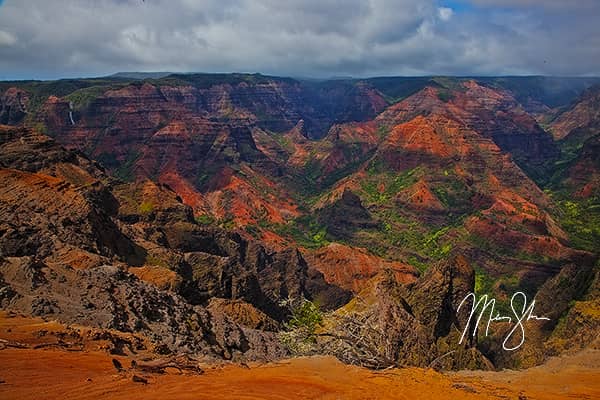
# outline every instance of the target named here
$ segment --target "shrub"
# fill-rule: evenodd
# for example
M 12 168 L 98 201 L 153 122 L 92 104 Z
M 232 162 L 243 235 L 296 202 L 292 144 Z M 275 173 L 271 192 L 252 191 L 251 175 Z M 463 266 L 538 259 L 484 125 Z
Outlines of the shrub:
M 318 306 L 308 300 L 304 299 L 297 301 L 289 299 L 282 302 L 281 305 L 288 307 L 291 313 L 291 317 L 289 321 L 284 324 L 285 331 L 279 333 L 279 340 L 289 349 L 292 354 L 309 354 L 315 351 L 316 347 L 316 330 L 323 325 L 323 315 Z
M 150 202 L 142 202 L 139 207 L 139 212 L 142 214 L 150 214 L 154 209 L 154 205 Z
M 291 329 L 305 329 L 313 335 L 317 328 L 322 325 L 323 319 L 322 313 L 316 305 L 312 302 L 307 300 L 303 300 L 300 305 L 292 308 L 292 318 L 287 322 L 286 326 Z
M 214 220 L 215 219 L 211 216 L 207 214 L 203 214 L 195 217 L 196 222 L 199 224 L 205 225 L 209 225 L 216 221 Z

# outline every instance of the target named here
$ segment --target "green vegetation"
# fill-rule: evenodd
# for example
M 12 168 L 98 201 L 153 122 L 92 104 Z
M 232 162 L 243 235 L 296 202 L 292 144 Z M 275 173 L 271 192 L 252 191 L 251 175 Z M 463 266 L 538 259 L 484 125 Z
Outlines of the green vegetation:
M 440 86 L 441 90 L 443 90 L 449 93 L 451 91 L 458 91 L 465 92 L 467 89 L 463 85 L 465 78 L 447 77 L 439 76 L 431 79 Z
M 437 95 L 440 100 L 444 102 L 448 102 L 454 98 L 454 96 L 450 90 L 444 89 L 439 89 Z
M 158 266 L 166 268 L 168 268 L 168 266 L 167 262 L 162 259 L 159 258 L 149 254 L 146 257 L 145 262 L 146 264 Z
M 485 252 L 504 258 L 514 258 L 519 260 L 526 261 L 548 265 L 553 265 L 560 261 L 559 260 L 553 259 L 546 255 L 542 254 L 525 252 L 508 245 L 502 245 L 492 240 L 487 239 L 475 234 L 469 234 L 466 239 L 473 246 Z
M 300 355 L 301 354 L 309 354 L 314 348 L 316 341 L 316 333 L 317 329 L 323 326 L 323 315 L 318 306 L 312 302 L 305 299 L 298 301 L 293 301 L 289 299 L 281 303 L 281 305 L 289 307 L 291 314 L 290 320 L 283 326 L 287 329 L 279 334 L 279 340 L 289 349 L 292 354 Z
M 65 79 L 53 81 L 10 81 L 0 82 L 0 93 L 11 87 L 18 87 L 25 91 L 29 94 L 28 114 L 26 118 L 27 122 L 34 123 L 42 106 L 47 100 L 51 96 L 63 97 L 68 96 L 82 89 L 96 86 L 97 90 L 108 90 L 112 88 L 117 88 L 125 86 L 130 80 L 115 78 L 93 78 L 89 79 Z M 75 95 L 76 99 L 81 95 Z
M 398 215 L 394 209 L 390 208 L 383 212 L 376 212 L 377 220 L 384 221 L 378 231 L 363 232 L 362 238 L 369 237 L 368 243 L 363 242 L 351 243 L 364 247 L 368 247 L 372 253 L 385 258 L 389 258 L 390 254 L 409 254 L 407 261 L 418 269 L 424 271 L 428 262 L 440 260 L 449 255 L 454 247 L 455 241 L 459 240 L 463 235 L 456 225 L 446 225 L 428 230 L 424 226 L 422 222 Z
M 415 230 L 410 230 L 407 232 L 401 232 L 400 243 L 405 246 L 414 250 L 425 257 L 434 260 L 440 260 L 449 254 L 453 247 L 452 242 L 444 239 L 445 236 L 450 232 L 451 228 L 450 226 L 446 226 L 423 234 Z
M 65 97 L 72 105 L 74 110 L 78 111 L 86 108 L 97 98 L 104 94 L 110 87 L 104 86 L 90 86 L 92 87 L 83 88 L 75 91 L 71 93 Z
M 350 244 L 368 248 L 372 253 L 382 257 L 407 261 L 421 271 L 425 270 L 428 263 L 440 260 L 448 256 L 455 247 L 456 243 L 467 241 L 468 235 L 462 225 L 470 210 L 472 191 L 450 171 L 445 170 L 441 182 L 437 176 L 431 189 L 445 207 L 451 210 L 439 221 L 424 223 L 415 212 L 398 206 L 394 200 L 399 193 L 415 184 L 422 176 L 429 176 L 430 172 L 423 168 L 419 167 L 396 174 L 388 172 L 382 162 L 373 162 L 366 168 L 367 176 L 361 183 L 361 194 L 364 206 L 368 208 L 374 219 L 381 222 L 378 229 L 361 230 L 355 234 Z
M 575 247 L 597 253 L 600 248 L 600 199 L 597 197 L 592 197 L 588 199 L 575 199 L 571 196 L 567 196 L 561 193 L 557 193 L 553 195 L 560 209 L 560 222 L 562 226 L 567 232 L 571 240 L 571 244 Z
M 367 169 L 368 178 L 362 181 L 361 187 L 367 197 L 368 201 L 378 204 L 386 203 L 402 190 L 407 188 L 416 183 L 421 171 L 419 167 L 396 174 L 387 172 L 379 172 L 382 166 L 378 164 L 372 163 Z
M 480 296 L 486 294 L 491 295 L 493 292 L 493 288 L 494 280 L 489 275 L 486 271 L 481 268 L 475 263 L 473 266 L 475 273 L 475 284 L 474 291 L 477 296 Z
M 321 326 L 323 322 L 323 317 L 322 313 L 317 306 L 312 301 L 304 300 L 297 306 L 292 308 L 292 315 L 290 319 L 286 324 L 287 329 L 304 329 L 313 335 L 317 328 Z
M 260 229 L 257 225 L 251 224 L 244 226 L 245 231 L 251 235 L 254 239 L 259 239 L 260 237 Z
M 390 128 L 385 126 L 379 126 L 377 130 L 377 135 L 381 141 L 382 140 L 384 139 L 389 135 L 390 131 Z
M 439 201 L 452 212 L 466 212 L 471 210 L 471 198 L 474 193 L 472 189 L 466 186 L 463 181 L 459 179 L 450 172 L 448 171 L 444 171 L 444 181 L 437 183 L 431 189 Z
M 154 203 L 145 201 L 141 203 L 139 207 L 139 212 L 144 215 L 146 215 L 152 213 L 154 210 Z
M 236 226 L 235 222 L 232 216 L 227 216 L 225 217 L 217 220 L 218 227 L 219 226 L 227 230 L 233 230 Z
M 427 270 L 428 266 L 427 264 L 418 259 L 413 255 L 408 258 L 408 263 L 414 267 L 421 273 L 425 272 Z
M 366 171 L 369 177 L 371 177 L 376 176 L 376 175 L 385 171 L 385 165 L 379 160 L 371 160 L 369 164 L 366 169 Z
M 504 277 L 497 280 L 492 277 L 483 269 L 476 264 L 473 265 L 475 273 L 475 283 L 474 292 L 478 299 L 484 295 L 488 295 L 488 299 L 496 298 L 495 309 L 495 313 L 499 312 L 503 315 L 512 315 L 512 311 L 510 307 L 510 297 L 514 292 L 522 290 L 524 288 L 519 287 L 519 282 L 517 278 L 513 276 Z M 501 297 L 499 297 L 495 286 L 499 287 Z
M 472 246 L 477 248 L 482 251 L 498 255 L 503 257 L 507 257 L 516 256 L 516 253 L 514 249 L 508 249 L 500 246 L 491 241 L 484 237 L 471 233 L 465 238 Z
M 598 78 L 593 78 L 587 77 L 575 78 L 534 76 L 513 76 L 509 77 L 501 77 L 477 78 L 478 82 L 494 88 L 500 88 L 511 91 L 522 105 L 533 99 L 552 108 L 566 106 L 576 99 L 579 93 L 587 87 L 599 82 Z
M 119 162 L 116 157 L 115 153 L 109 152 L 111 153 L 102 153 L 97 156 L 96 159 L 101 165 L 108 169 L 113 169 L 118 167 L 119 166 Z
M 114 172 L 114 176 L 126 182 L 130 182 L 134 180 L 135 176 L 133 170 L 136 162 L 142 154 L 131 150 L 129 153 L 125 162 L 121 163 L 118 167 Z
M 292 153 L 294 149 L 293 148 L 293 142 L 287 137 L 281 134 L 276 133 L 272 133 L 270 136 L 275 140 L 282 149 L 289 153 Z
M 214 223 L 215 223 L 215 218 L 212 216 L 208 214 L 202 214 L 197 216 L 196 215 L 195 220 L 196 222 L 201 225 L 210 225 Z
M 265 227 L 272 230 L 279 235 L 283 237 L 291 237 L 299 246 L 314 249 L 323 247 L 329 244 L 326 227 L 318 223 L 314 216 L 306 215 L 290 221 L 285 224 L 265 224 Z
M 228 84 L 234 86 L 243 83 L 251 85 L 266 84 L 273 81 L 291 84 L 298 83 L 294 79 L 275 77 L 260 74 L 224 73 L 195 73 L 191 74 L 174 74 L 158 79 L 148 79 L 147 82 L 157 85 L 168 85 L 193 86 L 197 88 L 205 89 L 215 85 L 219 85 Z
M 306 162 L 303 169 L 303 175 L 309 182 L 314 183 L 321 174 L 321 166 L 319 162 L 315 157 L 314 152 L 312 152 L 309 158 Z
M 45 135 L 49 135 L 48 129 L 46 125 L 45 124 L 41 122 L 38 122 L 34 124 L 33 129 L 38 132 Z

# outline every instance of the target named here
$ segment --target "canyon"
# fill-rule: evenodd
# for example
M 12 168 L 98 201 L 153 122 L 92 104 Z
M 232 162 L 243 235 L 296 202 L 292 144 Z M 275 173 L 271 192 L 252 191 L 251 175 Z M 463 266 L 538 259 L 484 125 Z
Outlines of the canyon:
M 532 376 L 549 367 L 550 357 L 586 357 L 585 379 L 597 378 L 597 351 L 600 322 L 599 250 L 600 246 L 600 79 L 527 77 L 479 78 L 438 77 L 349 79 L 314 81 L 249 74 L 173 74 L 158 78 L 109 77 L 77 80 L 0 82 L 0 305 L 6 312 L 0 337 L 7 343 L 25 343 L 24 348 L 0 350 L 0 356 L 13 372 L 23 367 L 19 354 L 47 356 L 49 363 L 74 346 L 91 358 L 69 361 L 87 369 L 94 362 L 105 364 L 110 355 L 138 359 L 187 356 L 206 365 L 225 365 L 254 382 L 282 382 L 304 367 L 311 372 L 295 384 L 333 398 L 338 389 L 317 383 L 331 371 L 338 379 L 346 373 L 380 382 L 388 390 L 400 379 L 432 383 L 432 391 L 457 390 L 476 399 L 494 395 L 482 370 L 523 369 Z M 536 311 L 550 321 L 528 321 L 528 339 L 517 352 L 502 351 L 503 324 L 486 338 L 481 331 L 459 345 L 460 333 L 474 329 L 458 306 L 468 293 L 489 294 L 505 305 L 516 290 L 536 299 Z M 56 344 L 49 351 L 12 334 L 33 317 L 55 325 Z M 178 376 L 149 374 L 145 379 L 172 387 L 185 384 Z M 109 379 L 104 365 L 97 375 L 107 389 L 114 384 L 131 391 L 131 381 Z M 472 375 L 441 374 L 430 370 L 480 370 Z M 273 374 L 242 370 L 250 362 L 272 370 Z M 211 372 L 217 380 L 209 391 L 226 384 L 227 373 Z M 510 373 L 499 373 L 491 379 L 498 384 Z M 389 378 L 372 371 L 393 369 Z

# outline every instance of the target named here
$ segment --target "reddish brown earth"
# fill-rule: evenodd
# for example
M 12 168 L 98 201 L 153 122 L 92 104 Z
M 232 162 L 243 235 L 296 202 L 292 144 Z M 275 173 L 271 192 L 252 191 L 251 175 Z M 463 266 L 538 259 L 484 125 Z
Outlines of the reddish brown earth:
M 337 200 L 340 193 L 349 188 L 359 195 L 369 210 L 384 210 L 392 206 L 384 200 L 375 205 L 360 191 L 373 165 L 381 165 L 381 178 L 371 178 L 377 185 L 378 192 L 384 195 L 393 183 L 387 183 L 383 173 L 391 171 L 401 174 L 414 169 L 425 171 L 415 175 L 415 183 L 388 196 L 395 198 L 398 212 L 428 224 L 445 224 L 447 214 L 471 214 L 463 221 L 467 232 L 500 247 L 535 258 L 547 257 L 558 260 L 575 259 L 580 253 L 569 248 L 567 236 L 554 219 L 550 200 L 505 151 L 523 141 L 539 141 L 539 147 L 531 151 L 530 156 L 543 157 L 547 150 L 544 145 L 549 137 L 507 92 L 490 89 L 469 80 L 443 98 L 446 89 L 428 87 L 388 108 L 375 119 L 376 123 L 389 134 L 377 138 L 373 133 L 377 130 L 368 124 L 347 124 L 333 129 L 325 140 L 334 144 L 323 145 L 317 158 L 328 161 L 341 142 L 362 154 L 367 154 L 367 149 L 376 149 L 373 157 L 366 159 L 356 172 L 337 182 L 327 197 L 323 196 L 315 207 L 320 208 Z M 336 165 L 342 168 L 348 164 L 336 158 L 337 162 L 324 163 L 324 170 Z M 413 229 L 392 224 L 392 230 Z M 444 191 L 447 198 L 440 197 L 440 190 Z M 508 140 L 511 129 L 515 134 Z M 367 243 L 356 244 L 367 247 Z
M 585 129 L 597 125 L 600 120 L 600 87 L 596 86 L 584 92 L 578 100 L 568 109 L 557 117 L 550 125 L 550 129 L 556 139 L 564 139 L 569 135 L 575 133 L 579 129 Z
M 587 199 L 596 196 L 600 196 L 600 164 L 598 156 L 600 149 L 600 134 L 585 141 L 579 155 L 568 171 L 568 176 L 565 183 L 571 187 L 575 188 L 575 195 L 579 198 Z
M 542 366 L 523 371 L 439 373 L 432 370 L 412 368 L 373 371 L 343 364 L 331 357 L 298 358 L 267 364 L 251 363 L 246 365 L 201 363 L 204 374 L 183 373 L 169 367 L 164 374 L 156 374 L 130 371 L 129 365 L 134 356 L 115 356 L 98 349 L 78 349 L 64 350 L 57 346 L 34 349 L 35 345 L 56 342 L 56 334 L 65 329 L 61 325 L 36 319 L 7 316 L 4 312 L 0 319 L 1 350 L 0 395 L 3 399 L 39 399 L 42 392 L 45 399 L 128 399 L 132 398 L 157 399 L 359 399 L 446 399 L 450 398 L 473 399 L 592 399 L 600 396 L 600 351 L 588 350 L 572 356 L 554 359 Z M 112 362 L 115 358 L 125 369 L 118 373 Z M 146 379 L 146 384 L 133 382 L 133 374 Z M 27 348 L 11 347 L 18 343 Z M 44 337 L 39 335 L 39 331 L 48 332 Z
M 598 149 L 600 145 L 600 86 L 595 86 L 584 92 L 576 102 L 558 116 L 548 125 L 555 138 L 560 140 L 567 153 L 568 163 L 561 165 L 565 169 L 558 174 L 560 180 L 554 183 L 560 185 L 578 198 L 583 199 L 589 199 L 600 195 L 600 164 L 598 156 Z
M 446 209 L 444 206 L 432 191 L 430 186 L 423 177 L 416 183 L 409 188 L 399 193 L 397 197 L 399 201 L 417 210 L 434 211 L 442 212 Z
M 127 270 L 143 281 L 151 284 L 162 290 L 175 290 L 181 283 L 182 279 L 177 273 L 165 267 L 153 265 L 149 265 L 141 267 L 132 267 Z
M 418 273 L 414 267 L 403 263 L 386 261 L 378 257 L 369 254 L 366 249 L 356 248 L 336 243 L 333 243 L 314 252 L 306 251 L 303 254 L 308 263 L 322 273 L 326 281 L 348 290 L 358 293 L 368 285 L 369 280 L 379 273 L 384 270 L 391 270 L 397 281 L 401 283 L 409 283 L 415 281 Z
M 391 275 L 390 285 L 378 285 L 378 297 L 389 300 L 371 308 L 373 320 L 388 324 L 383 336 L 402 342 L 415 324 L 401 325 L 417 312 L 422 331 L 432 330 L 427 309 L 433 294 L 443 300 L 454 287 L 451 267 L 416 283 L 428 290 L 415 290 L 416 267 L 433 270 L 437 264 L 464 256 L 465 278 L 460 292 L 474 290 L 475 268 L 480 279 L 489 278 L 504 300 L 515 287 L 534 291 L 565 267 L 594 265 L 594 255 L 577 250 L 559 222 L 557 203 L 530 178 L 554 163 L 557 145 L 508 91 L 465 80 L 430 85 L 389 106 L 379 92 L 363 85 L 305 89 L 290 80 L 252 78 L 202 85 L 175 83 L 137 82 L 96 93 L 84 104 L 67 95 L 34 100 L 42 107 L 28 115 L 26 123 L 37 125 L 68 147 L 85 151 L 108 169 L 106 175 L 94 161 L 52 145 L 48 155 L 42 151 L 51 139 L 31 133 L 19 138 L 8 128 L 0 127 L 3 220 L 0 224 L 3 251 L 14 257 L 35 255 L 47 264 L 0 259 L 11 270 L 10 284 L 26 293 L 30 290 L 17 271 L 61 271 L 72 267 L 83 274 L 108 263 L 137 276 L 128 278 L 133 292 L 142 286 L 138 279 L 162 290 L 175 292 L 189 303 L 221 311 L 238 324 L 252 328 L 272 324 L 264 315 L 283 323 L 286 316 L 280 305 L 281 298 L 305 296 L 337 301 L 341 307 L 351 292 L 363 292 L 371 278 Z M 597 141 L 587 140 L 564 171 L 574 188 L 568 192 L 591 199 L 598 188 Z M 1 98 L 0 122 L 17 123 L 31 102 L 28 93 L 11 87 Z M 587 136 L 582 127 L 593 129 L 592 103 L 566 112 L 562 118 L 573 122 L 563 140 Z M 410 354 L 414 357 L 433 354 L 457 342 L 444 331 Z M 402 309 L 390 295 L 403 290 L 399 283 L 407 284 L 409 309 Z M 583 284 L 561 301 L 567 304 L 587 290 Z M 437 316 L 441 326 L 452 319 L 447 308 Z M 294 247 L 305 242 L 307 263 Z M 190 328 L 184 313 L 174 324 Z M 329 93 L 324 103 L 315 100 L 323 91 Z M 52 309 L 37 301 L 44 316 Z M 394 362 L 408 358 L 391 354 Z M 245 349 L 242 336 L 236 346 Z M 260 349 L 268 352 L 274 341 Z M 117 182 L 110 174 L 130 183 Z M 232 338 L 229 331 L 218 337 Z
M 215 190 L 205 195 L 206 204 L 216 218 L 221 219 L 231 218 L 238 224 L 243 226 L 264 221 L 275 223 L 281 223 L 299 215 L 296 204 L 288 197 L 284 197 L 284 193 L 274 183 L 267 178 L 258 174 L 246 167 L 242 170 L 246 178 L 234 174 L 231 170 L 224 171 L 215 177 Z
M 263 146 L 258 150 L 254 138 L 260 132 L 275 131 L 281 133 L 297 130 L 310 137 L 323 137 L 333 121 L 365 120 L 373 117 L 387 105 L 381 94 L 367 85 L 344 84 L 331 86 L 307 85 L 293 80 L 258 76 L 224 76 L 221 83 L 214 76 L 185 76 L 188 83 L 152 83 L 116 84 L 91 95 L 91 100 L 81 104 L 66 97 L 49 96 L 34 120 L 67 147 L 85 151 L 119 176 L 127 179 L 148 178 L 170 185 L 198 215 L 206 214 L 240 225 L 254 224 L 266 214 L 266 220 L 277 223 L 295 215 L 295 206 L 283 189 L 269 182 L 268 172 L 278 167 L 268 160 L 269 150 Z M 13 124 L 27 103 L 27 93 L 11 87 L 3 95 L 1 103 L 8 122 Z M 86 95 L 91 89 L 83 89 L 75 93 Z M 244 164 L 244 171 L 238 172 Z
M 391 106 L 378 116 L 377 120 L 389 126 L 408 121 L 419 115 L 432 116 L 440 115 L 458 122 L 462 126 L 477 132 L 484 137 L 493 139 L 497 146 L 504 151 L 514 154 L 516 159 L 525 166 L 536 164 L 557 154 L 557 149 L 551 138 L 522 107 L 509 92 L 498 88 L 494 89 L 470 80 L 455 86 L 451 89 L 428 87 L 400 102 Z

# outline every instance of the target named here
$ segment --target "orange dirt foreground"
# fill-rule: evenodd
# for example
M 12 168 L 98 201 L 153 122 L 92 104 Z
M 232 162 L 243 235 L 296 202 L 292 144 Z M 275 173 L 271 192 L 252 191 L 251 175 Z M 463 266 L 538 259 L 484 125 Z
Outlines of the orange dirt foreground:
M 0 312 L 0 339 L 27 344 L 29 348 L 4 347 L 0 352 L 0 399 L 162 399 L 415 399 L 600 399 L 600 350 L 588 350 L 569 357 L 553 359 L 543 366 L 524 371 L 439 373 L 434 371 L 413 368 L 376 371 L 345 365 L 330 357 L 299 358 L 266 364 L 253 363 L 248 365 L 231 364 L 204 366 L 205 373 L 200 375 L 181 374 L 176 370 L 169 370 L 164 374 L 136 374 L 148 380 L 147 384 L 133 382 L 131 372 L 117 372 L 111 360 L 116 357 L 125 368 L 131 363 L 126 356 L 116 356 L 97 350 L 71 351 L 51 347 L 33 349 L 35 341 L 46 340 L 35 334 L 41 330 L 56 331 L 60 324 L 22 317 L 10 317 Z

